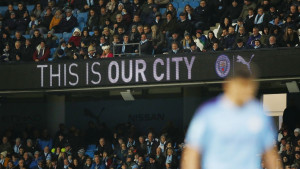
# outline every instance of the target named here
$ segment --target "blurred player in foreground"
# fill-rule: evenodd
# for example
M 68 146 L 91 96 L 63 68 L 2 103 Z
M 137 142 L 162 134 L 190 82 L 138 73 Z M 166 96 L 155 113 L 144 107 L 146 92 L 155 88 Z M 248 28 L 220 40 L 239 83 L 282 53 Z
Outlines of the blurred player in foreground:
M 274 133 L 273 124 L 271 118 L 267 117 L 261 104 L 255 98 L 258 86 L 257 82 L 254 81 L 254 76 L 248 70 L 241 67 L 235 71 L 234 76 L 227 79 L 223 86 L 224 94 L 205 104 L 196 112 L 191 122 L 185 139 L 186 145 L 183 154 L 181 164 L 181 169 L 241 169 L 256 169 L 261 168 L 261 162 L 262 158 L 267 169 L 280 169 L 281 165 L 278 162 L 279 157 L 274 146 Z

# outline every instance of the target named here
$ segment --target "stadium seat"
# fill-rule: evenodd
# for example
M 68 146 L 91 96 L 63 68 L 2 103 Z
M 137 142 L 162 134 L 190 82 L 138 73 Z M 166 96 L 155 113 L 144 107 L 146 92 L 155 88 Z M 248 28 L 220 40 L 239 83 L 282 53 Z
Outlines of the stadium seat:
M 3 17 L 7 9 L 7 6 L 0 6 L 0 12 Z
M 58 37 L 58 39 L 60 39 L 64 36 L 60 33 L 55 33 L 54 35 Z
M 186 5 L 190 3 L 186 1 L 182 2 L 178 2 L 178 7 L 180 8 L 184 8 L 185 6 Z
M 166 12 L 166 8 L 160 8 L 160 12 L 162 15 Z
M 195 1 L 192 1 L 189 3 L 192 8 L 195 8 L 199 6 L 199 2 Z
M 31 12 L 34 8 L 34 5 L 27 5 L 27 9 L 29 12 L 30 14 Z
M 172 2 L 173 6 L 177 9 L 179 5 L 178 4 L 177 2 Z
M 79 29 L 82 31 L 85 26 L 85 23 L 83 22 L 79 22 Z
M 89 34 L 91 37 L 94 33 L 95 32 L 89 32 Z
M 70 33 L 64 32 L 63 34 L 63 38 L 67 43 L 72 35 L 72 33 Z
M 78 22 L 82 22 L 80 20 L 84 19 L 83 20 L 83 22 L 86 23 L 87 21 L 88 16 L 88 12 L 82 12 L 84 13 L 79 13 L 77 14 Z
M 184 11 L 184 8 L 178 8 L 177 11 L 177 17 L 179 18 L 180 13 Z
M 31 36 L 27 34 L 26 35 L 22 35 L 27 39 L 30 39 Z
M 95 144 L 92 144 L 88 145 L 86 150 L 89 151 L 95 151 L 96 149 L 96 145 Z
M 52 58 L 56 50 L 56 48 L 51 48 L 50 51 L 50 55 Z

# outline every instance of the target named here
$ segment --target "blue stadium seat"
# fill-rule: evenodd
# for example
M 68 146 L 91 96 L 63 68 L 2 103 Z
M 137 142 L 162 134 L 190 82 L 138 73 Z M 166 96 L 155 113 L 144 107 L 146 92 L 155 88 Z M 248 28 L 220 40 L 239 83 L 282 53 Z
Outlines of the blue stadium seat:
M 0 6 L 0 12 L 3 17 L 7 9 L 7 6 Z
M 96 145 L 94 144 L 90 144 L 89 146 L 88 144 L 86 151 L 95 151 L 96 149 Z
M 50 51 L 50 55 L 52 58 L 56 50 L 56 48 L 51 48 Z
M 54 35 L 58 37 L 58 39 L 60 39 L 64 36 L 60 33 L 55 33 Z
M 160 12 L 162 15 L 166 12 L 166 8 L 160 8 Z
M 185 6 L 186 5 L 190 2 L 185 1 L 183 2 L 179 2 L 178 4 L 178 8 L 184 8 Z
M 79 29 L 82 31 L 85 26 L 85 23 L 83 22 L 79 22 Z
M 70 33 L 64 32 L 63 34 L 63 38 L 67 43 L 72 35 L 72 33 Z
M 30 14 L 31 12 L 34 8 L 34 5 L 27 5 L 27 9 L 29 12 Z
M 89 34 L 91 37 L 94 33 L 95 32 L 89 32 Z
M 173 6 L 177 9 L 179 5 L 178 4 L 177 2 L 172 2 Z
M 79 24 L 81 22 L 83 22 L 80 20 L 83 20 L 84 23 L 88 22 L 87 21 L 88 16 L 88 12 L 84 12 L 82 13 L 78 13 L 77 16 Z M 82 19 L 81 19 L 81 18 L 82 18 Z
M 195 9 L 195 8 L 199 6 L 199 2 L 195 1 L 193 1 L 189 3 L 191 7 Z
M 31 36 L 27 34 L 26 35 L 22 35 L 27 39 L 30 39 Z

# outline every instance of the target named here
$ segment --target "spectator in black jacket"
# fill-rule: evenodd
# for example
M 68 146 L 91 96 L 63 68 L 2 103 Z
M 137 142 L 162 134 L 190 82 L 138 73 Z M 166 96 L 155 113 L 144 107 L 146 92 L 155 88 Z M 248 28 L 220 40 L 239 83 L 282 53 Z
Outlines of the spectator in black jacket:
M 71 32 L 74 28 L 75 27 L 78 25 L 77 18 L 76 18 L 72 15 L 72 11 L 71 9 L 67 9 L 66 12 L 66 17 L 61 20 L 58 26 L 58 28 L 54 28 L 55 30 L 55 32 L 63 33 L 64 32 Z
M 276 41 L 276 37 L 272 35 L 272 36 L 269 37 L 269 43 L 267 44 L 267 48 L 278 48 L 279 46 Z
M 99 19 L 97 14 L 96 16 L 96 13 L 94 9 L 90 9 L 89 12 L 89 13 L 86 25 L 87 25 L 87 27 L 90 31 L 97 27 L 98 27 Z
M 3 19 L 6 20 L 10 19 L 11 13 L 15 13 L 17 11 L 13 8 L 13 4 L 9 4 L 8 7 L 7 11 L 5 12 L 4 17 Z
M 18 61 L 18 62 L 23 60 L 21 45 L 21 42 L 20 41 L 16 41 L 15 44 L 15 45 L 12 51 L 11 57 L 11 61 Z
M 176 19 L 174 18 L 173 17 L 171 12 L 167 13 L 166 17 L 167 17 L 163 24 L 162 25 L 162 29 L 163 33 L 167 36 L 165 37 L 170 37 L 168 36 L 172 35 L 172 33 L 176 32 L 177 26 Z
M 16 31 L 19 31 L 23 34 L 25 34 L 27 30 L 28 25 L 30 21 L 30 20 L 29 16 L 28 11 L 25 11 L 23 14 L 23 16 L 17 20 L 17 24 Z
M 140 45 L 141 47 L 140 46 L 141 51 L 140 51 L 142 55 L 151 55 L 153 51 L 153 48 L 151 43 L 147 38 L 146 34 L 142 34 L 141 37 Z M 138 50 L 135 51 L 138 52 Z
M 223 15 L 224 17 L 228 17 L 232 19 L 231 20 L 235 23 L 239 17 L 241 12 L 242 8 L 241 4 L 237 4 L 239 3 L 235 0 L 233 0 L 231 4 L 227 9 L 225 13 Z
M 43 34 L 47 33 L 49 29 L 49 27 L 53 17 L 52 10 L 51 8 L 47 8 L 46 11 L 45 15 L 42 17 L 40 22 L 39 23 L 38 27 Z
M 14 36 L 13 43 L 16 43 L 14 42 L 19 41 L 21 44 L 21 46 L 25 45 L 26 38 L 23 36 L 22 37 L 22 33 L 18 31 L 15 32 L 15 38 Z
M 186 32 L 189 33 L 194 32 L 193 30 L 193 26 L 192 26 L 190 21 L 187 18 L 186 14 L 187 13 L 181 12 L 179 16 L 180 16 L 180 20 L 177 22 L 178 26 L 178 32 L 180 32 L 180 36 L 183 37 L 183 36 Z
M 177 43 L 175 42 L 173 42 L 171 46 L 172 46 L 172 49 L 167 53 L 173 55 L 177 54 L 182 53 L 182 52 L 179 47 Z
M 6 20 L 5 25 L 5 29 L 11 33 L 13 34 L 16 29 L 17 25 L 17 21 L 15 12 L 11 12 L 10 14 L 10 18 Z
M 20 19 L 20 17 L 21 19 L 26 11 L 28 13 L 27 9 L 23 2 L 21 1 L 19 1 L 18 5 L 18 9 L 16 11 L 16 18 Z
M 255 20 L 253 8 L 249 8 L 248 13 L 248 15 L 247 15 L 245 20 L 244 23 L 246 30 L 246 32 L 251 32 L 254 26 L 254 18 Z
M 294 30 L 290 27 L 288 27 L 288 29 L 287 27 L 283 36 L 284 44 L 285 42 L 286 47 L 295 47 L 298 43 L 299 45 L 299 39 L 297 33 L 293 31 Z
M 201 0 L 203 1 L 200 1 L 200 5 L 196 8 L 195 8 L 194 12 L 195 20 L 195 28 L 197 29 L 206 30 L 209 26 L 210 16 L 209 9 L 207 5 L 205 0 Z
M 32 47 L 31 42 L 28 38 L 25 43 L 25 45 L 22 49 L 21 54 L 23 62 L 24 61 L 33 61 L 32 58 L 33 54 L 35 50 L 36 49 Z M 28 146 L 30 145 L 32 146 L 33 146 L 32 143 L 32 142 L 31 140 L 31 144 L 29 143 L 27 143 L 28 149 L 32 148 Z M 33 147 L 32 151 L 29 152 L 34 152 L 35 150 Z M 27 148 L 26 146 L 25 149 Z
M 123 44 L 122 42 L 123 45 L 121 47 L 121 53 L 124 57 L 125 53 L 133 53 L 134 51 L 133 46 L 131 45 L 125 45 L 129 43 L 129 37 L 127 34 L 123 36 Z M 121 56 L 120 54 L 119 56 Z
M 43 39 L 43 37 L 40 32 L 40 31 L 36 29 L 34 32 L 33 36 L 31 40 L 32 47 L 35 48 L 38 46 Z

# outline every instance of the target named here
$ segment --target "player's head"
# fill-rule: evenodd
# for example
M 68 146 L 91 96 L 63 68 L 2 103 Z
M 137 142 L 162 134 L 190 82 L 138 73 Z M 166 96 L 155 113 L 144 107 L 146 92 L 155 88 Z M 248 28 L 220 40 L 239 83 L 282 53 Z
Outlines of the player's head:
M 247 67 L 243 65 L 244 66 L 238 66 L 234 68 L 233 76 L 230 77 L 226 79 L 226 81 L 223 86 L 224 92 L 226 96 L 230 98 L 234 103 L 240 106 L 241 106 L 245 103 L 254 98 L 256 94 L 258 86 L 258 83 L 255 81 L 256 73 L 254 70 L 249 71 Z

